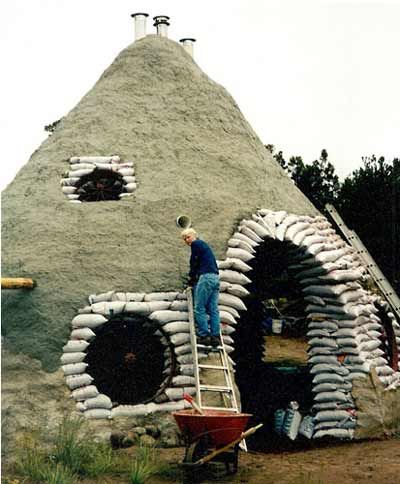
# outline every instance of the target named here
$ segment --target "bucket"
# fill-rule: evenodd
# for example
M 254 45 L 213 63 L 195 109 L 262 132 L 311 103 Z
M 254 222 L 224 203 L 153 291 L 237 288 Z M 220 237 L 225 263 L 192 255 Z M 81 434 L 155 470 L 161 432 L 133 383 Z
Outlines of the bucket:
M 280 319 L 273 319 L 272 322 L 272 333 L 275 334 L 281 334 L 282 332 L 282 320 Z

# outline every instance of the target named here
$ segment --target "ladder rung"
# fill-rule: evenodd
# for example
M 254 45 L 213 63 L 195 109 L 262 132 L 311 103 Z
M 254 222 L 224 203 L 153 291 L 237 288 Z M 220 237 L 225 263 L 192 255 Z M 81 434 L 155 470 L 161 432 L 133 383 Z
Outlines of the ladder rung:
M 230 412 L 238 413 L 238 409 L 236 408 L 231 407 L 231 408 L 220 407 L 206 406 L 202 406 L 201 409 L 208 410 L 218 410 Z
M 228 370 L 229 368 L 225 366 L 211 365 L 207 365 L 199 364 L 198 367 L 200 368 L 209 369 L 224 370 Z
M 205 391 L 225 392 L 231 392 L 233 391 L 232 388 L 225 386 L 207 385 L 199 385 L 199 389 Z

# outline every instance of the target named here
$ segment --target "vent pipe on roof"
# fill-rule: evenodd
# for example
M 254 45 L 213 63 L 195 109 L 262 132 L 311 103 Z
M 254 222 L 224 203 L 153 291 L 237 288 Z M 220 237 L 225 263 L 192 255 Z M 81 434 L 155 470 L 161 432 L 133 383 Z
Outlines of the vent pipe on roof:
M 146 13 L 135 13 L 130 15 L 133 17 L 135 21 L 135 41 L 140 39 L 146 36 L 146 19 L 149 15 Z
M 168 21 L 170 19 L 168 16 L 161 15 L 153 17 L 154 23 L 155 21 L 154 25 L 157 29 L 157 35 L 163 37 L 168 37 L 168 26 L 170 25 Z
M 193 45 L 196 40 L 197 39 L 191 38 L 183 38 L 179 41 L 182 45 L 182 46 L 187 53 L 193 58 Z

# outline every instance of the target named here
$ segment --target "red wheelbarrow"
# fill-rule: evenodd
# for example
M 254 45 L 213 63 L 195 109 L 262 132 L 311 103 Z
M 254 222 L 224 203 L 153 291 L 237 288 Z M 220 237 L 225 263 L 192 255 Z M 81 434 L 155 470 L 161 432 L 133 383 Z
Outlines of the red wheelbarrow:
M 214 464 L 209 470 L 218 477 L 222 477 L 221 470 L 221 465 L 214 465 L 223 463 L 225 467 L 223 475 L 236 473 L 238 465 L 238 458 L 239 444 L 243 439 L 257 431 L 264 424 L 260 424 L 245 431 L 244 431 L 249 419 L 253 415 L 244 413 L 235 413 L 221 410 L 203 410 L 201 415 L 193 409 L 189 409 L 172 413 L 185 440 L 185 456 L 182 465 L 189 469 L 194 469 L 209 463 L 210 465 Z M 217 473 L 215 469 L 219 469 Z

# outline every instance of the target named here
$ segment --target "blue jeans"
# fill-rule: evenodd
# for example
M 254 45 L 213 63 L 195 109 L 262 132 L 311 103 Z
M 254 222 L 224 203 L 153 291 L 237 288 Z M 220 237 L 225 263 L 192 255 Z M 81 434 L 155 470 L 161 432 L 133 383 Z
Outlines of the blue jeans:
M 197 324 L 197 332 L 198 336 L 219 336 L 220 332 L 220 320 L 218 306 L 218 300 L 220 283 L 218 274 L 208 273 L 201 275 L 195 287 L 194 296 L 194 306 L 195 320 Z

